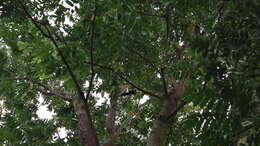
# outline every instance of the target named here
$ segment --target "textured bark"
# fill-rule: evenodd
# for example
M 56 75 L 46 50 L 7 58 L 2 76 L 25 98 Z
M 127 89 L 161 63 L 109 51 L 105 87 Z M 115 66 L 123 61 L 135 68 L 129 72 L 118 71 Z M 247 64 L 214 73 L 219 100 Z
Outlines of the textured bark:
M 171 124 L 170 120 L 168 120 L 168 118 L 172 112 L 173 112 L 176 110 L 176 106 L 175 102 L 173 102 L 169 100 L 165 100 L 164 103 L 163 108 L 162 106 L 162 111 L 160 112 L 160 116 L 153 122 L 153 126 L 149 137 L 148 140 L 147 146 L 165 146 L 165 144 L 169 131 Z
M 105 142 L 103 146 L 114 146 L 116 142 L 117 139 L 122 131 L 122 129 L 126 128 L 126 127 L 130 122 L 134 115 L 146 105 L 144 102 L 143 104 L 139 105 L 129 114 L 128 115 L 124 121 L 122 122 L 120 126 L 116 128 L 115 132 L 111 135 L 110 136 L 108 140 L 106 141 Z
M 105 142 L 106 143 L 102 146 L 114 146 L 117 138 L 116 132 L 115 123 L 116 118 L 117 102 L 118 98 L 116 97 L 111 97 L 110 101 L 111 105 L 110 110 L 107 116 L 106 121 L 106 128 L 109 136 L 109 140 Z
M 115 132 L 115 134 L 109 136 L 109 139 L 102 145 L 105 146 L 115 146 L 115 144 L 118 136 Z
M 172 123 L 171 120 L 172 119 L 176 116 L 177 112 L 175 114 L 175 112 L 177 109 L 177 103 L 181 97 L 184 91 L 184 82 L 179 83 L 179 84 L 174 82 L 173 85 L 173 87 L 169 90 L 168 95 L 164 101 L 163 100 L 163 105 L 160 113 L 158 118 L 153 122 L 153 126 L 150 134 L 148 138 L 147 146 L 164 146 L 166 145 L 167 135 L 168 137 L 170 127 Z
M 115 121 L 116 117 L 117 103 L 117 99 L 119 98 L 115 97 L 111 97 L 110 101 L 111 105 L 110 110 L 107 116 L 106 121 L 106 128 L 109 135 L 109 136 L 113 134 L 115 131 Z
M 84 101 L 80 98 L 73 98 L 73 106 L 77 116 L 78 120 L 78 124 L 80 139 L 83 146 L 99 146 L 99 144 L 95 129 L 94 128 L 93 123 L 91 118 L 89 109 L 88 105 L 84 103 Z

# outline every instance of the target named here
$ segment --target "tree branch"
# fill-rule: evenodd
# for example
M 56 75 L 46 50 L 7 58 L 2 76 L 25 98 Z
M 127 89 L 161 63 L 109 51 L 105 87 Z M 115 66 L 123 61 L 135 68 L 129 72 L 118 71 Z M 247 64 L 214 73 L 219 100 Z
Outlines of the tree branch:
M 96 24 L 95 26 L 96 14 L 96 8 L 95 8 L 93 16 L 92 24 L 91 35 L 90 46 L 90 50 L 91 66 L 91 76 L 90 78 L 88 91 L 85 99 L 85 101 L 86 103 L 90 95 L 91 89 L 92 91 L 93 82 L 95 74 L 94 67 L 93 62 L 94 64 L 93 50 L 94 44 L 95 32 L 95 28 Z
M 56 96 L 61 98 L 66 101 L 71 102 L 72 102 L 72 97 L 67 93 L 61 93 L 50 87 L 42 83 L 38 82 L 33 82 L 44 88 L 46 90 L 44 90 L 40 88 L 38 88 L 38 91 L 45 95 L 50 96 Z
M 129 80 L 121 73 L 116 73 L 119 74 L 119 77 L 124 80 L 133 87 L 138 90 L 144 93 L 145 94 L 155 97 L 161 99 L 162 97 L 153 93 L 149 91 L 147 91 L 138 86 Z
M 27 10 L 26 6 L 21 2 L 23 1 L 17 0 L 20 4 L 26 15 L 40 31 L 43 35 L 44 36 L 49 39 L 51 40 L 51 41 L 54 45 L 57 51 L 60 56 L 62 61 L 65 65 L 76 87 L 78 93 L 81 98 L 85 101 L 85 97 L 77 80 L 75 75 L 72 70 L 65 58 L 62 51 L 61 52 L 61 48 L 58 45 L 56 41 L 53 37 L 50 31 L 47 26 L 45 26 L 47 33 L 45 32 L 44 31 L 38 23 L 37 20 L 34 19 Z
M 112 136 L 115 132 L 115 125 L 116 115 L 117 105 L 118 99 L 117 95 L 115 96 L 111 96 L 110 99 L 110 110 L 107 116 L 106 121 L 106 128 L 109 135 L 110 136 Z
M 142 92 L 143 93 L 159 99 L 162 99 L 163 97 L 159 95 L 153 93 L 144 89 L 143 89 L 137 85 L 135 84 L 131 81 L 127 79 L 124 75 L 124 73 L 116 71 L 116 70 L 110 67 L 104 66 L 99 64 L 93 63 L 93 65 L 98 67 L 102 69 L 108 70 L 112 72 L 113 72 L 123 80 L 129 84 L 134 88 Z M 92 64 L 88 62 L 87 62 L 85 63 Z
M 189 102 L 183 101 L 182 101 L 178 107 L 175 109 L 177 110 L 175 110 L 168 116 L 166 120 L 168 121 L 169 120 L 173 117 L 182 109 L 183 109 L 183 107 Z
M 122 96 L 127 96 L 136 94 L 136 90 L 129 90 L 131 91 L 121 93 L 119 96 L 121 97 Z
M 152 13 L 143 12 L 139 11 L 140 16 L 141 15 L 148 16 L 161 18 L 165 18 L 165 15 L 151 14 Z
M 131 53 L 133 53 L 140 57 L 142 59 L 149 65 L 156 70 L 157 70 L 156 65 L 149 59 L 148 58 L 137 51 L 136 51 L 133 49 L 127 48 L 127 50 Z M 136 42 L 138 41 L 133 40 Z
M 167 97 L 168 96 L 167 85 L 165 77 L 164 68 L 161 68 L 160 72 L 161 76 L 161 78 L 163 85 L 165 97 Z
M 70 102 L 72 101 L 72 97 L 67 93 L 61 92 L 59 92 L 55 89 L 54 89 L 51 87 L 38 81 L 33 80 L 27 77 L 17 77 L 15 78 L 7 78 L 7 80 L 17 80 L 26 81 L 30 81 L 34 84 L 38 84 L 37 85 L 42 87 L 45 89 L 38 88 L 37 91 L 38 91 L 45 95 L 51 96 L 55 96 L 59 97 L 64 100 Z
M 166 48 L 169 48 L 170 46 L 170 42 L 169 38 L 170 32 L 170 5 L 168 5 L 166 9 L 165 17 L 166 23 L 166 35 L 165 40 L 166 44 Z

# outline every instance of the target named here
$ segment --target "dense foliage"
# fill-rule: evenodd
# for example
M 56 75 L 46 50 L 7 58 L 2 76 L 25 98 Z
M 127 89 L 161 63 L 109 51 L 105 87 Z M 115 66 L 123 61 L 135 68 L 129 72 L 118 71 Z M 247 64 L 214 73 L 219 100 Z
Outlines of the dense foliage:
M 0 144 L 13 145 L 88 145 L 84 140 L 84 122 L 91 121 L 89 135 L 96 135 L 98 143 L 102 144 L 116 135 L 115 145 L 152 145 L 153 139 L 157 136 L 165 139 L 161 145 L 195 145 L 201 146 L 247 145 L 256 146 L 260 144 L 260 102 L 259 98 L 260 68 L 259 58 L 260 52 L 260 3 L 256 0 L 210 0 L 167 0 L 163 1 L 155 0 L 56 0 L 52 1 L 40 0 L 5 0 L 0 2 L 0 123 Z M 49 120 L 39 118 L 38 110 L 40 106 L 39 98 L 43 98 L 49 110 L 56 114 Z M 156 124 L 168 129 L 165 137 L 156 128 Z M 58 128 L 65 128 L 67 133 L 65 139 L 59 136 Z M 167 108 L 167 103 L 171 102 L 172 109 Z M 163 122 L 166 115 L 166 126 L 157 121 Z M 171 100 L 171 90 L 176 97 Z M 83 106 L 85 116 L 80 115 Z M 164 114 L 164 110 L 168 110 L 171 115 Z

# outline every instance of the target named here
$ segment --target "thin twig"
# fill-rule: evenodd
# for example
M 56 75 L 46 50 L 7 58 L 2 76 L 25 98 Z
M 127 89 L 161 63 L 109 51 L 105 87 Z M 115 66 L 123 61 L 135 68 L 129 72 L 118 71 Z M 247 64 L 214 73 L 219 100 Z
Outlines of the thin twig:
M 165 97 L 167 97 L 168 96 L 167 85 L 165 77 L 164 68 L 161 68 L 160 72 L 161 76 L 161 78 L 163 85 Z
M 162 97 L 153 93 L 149 91 L 147 91 L 141 88 L 129 80 L 121 73 L 117 73 L 121 79 L 122 79 L 132 86 L 133 87 L 142 92 L 145 94 L 155 97 L 161 99 Z
M 131 91 L 124 92 L 119 95 L 119 97 L 123 96 L 127 96 L 136 94 L 136 90 L 129 90 Z
M 166 17 L 165 16 L 166 23 L 166 41 L 165 39 L 166 43 L 166 48 L 169 49 L 170 45 L 170 39 L 169 41 L 170 33 L 170 5 L 168 5 L 166 9 L 166 15 L 165 13 Z
M 152 13 L 142 12 L 140 10 L 139 14 L 141 15 L 148 16 L 161 18 L 165 18 L 165 15 L 151 14 Z
M 4 80 L 9 80 L 30 81 L 34 84 L 35 84 L 44 88 L 45 90 L 38 88 L 37 91 L 38 91 L 45 95 L 52 96 L 56 96 L 61 98 L 66 101 L 71 102 L 72 97 L 67 93 L 59 92 L 51 87 L 38 81 L 30 79 L 31 78 L 25 77 L 17 77 L 13 78 L 8 78 Z
M 115 73 L 115 74 L 125 81 L 129 84 L 134 88 L 142 92 L 143 93 L 159 99 L 162 99 L 163 97 L 159 95 L 153 93 L 149 91 L 147 91 L 143 89 L 137 85 L 135 84 L 131 81 L 127 79 L 124 75 L 124 73 L 117 71 L 114 69 L 110 67 L 104 66 L 99 64 L 93 63 L 93 65 L 98 67 L 102 69 L 108 70 Z M 87 62 L 85 63 L 92 64 L 88 62 Z
M 133 49 L 127 49 L 128 51 L 133 53 L 139 56 L 139 58 L 143 59 L 145 62 L 156 70 L 157 70 L 156 65 L 149 59 L 148 58 L 137 51 L 136 51 Z
M 61 98 L 65 100 L 70 102 L 72 101 L 72 97 L 67 93 L 60 93 L 55 90 L 52 88 L 44 84 L 39 82 L 33 81 L 33 83 L 38 84 L 38 85 L 43 87 L 45 90 L 43 90 L 39 88 L 38 87 L 38 91 L 45 95 L 52 96 L 56 96 Z
M 166 25 L 166 30 L 165 45 L 166 49 L 169 49 L 170 45 L 169 35 L 170 31 L 170 5 L 168 5 L 166 9 L 165 15 Z M 165 67 L 161 67 L 160 72 L 162 83 L 163 85 L 165 98 L 166 97 L 168 96 L 167 85 L 166 79 L 165 76 Z
M 126 118 L 116 130 L 116 132 L 112 135 L 110 137 L 105 143 L 106 144 L 113 140 L 114 140 L 120 135 L 122 130 L 130 123 L 128 122 L 131 122 L 133 116 L 140 110 L 141 110 L 148 101 L 146 101 L 146 102 L 140 105 L 137 105 L 135 108 Z
M 95 8 L 93 16 L 92 24 L 91 35 L 90 46 L 90 50 L 91 66 L 91 78 L 90 78 L 88 90 L 87 95 L 85 99 L 85 101 L 86 103 L 90 95 L 91 89 L 92 91 L 93 82 L 95 74 L 94 67 L 93 63 L 94 63 L 93 49 L 94 45 L 95 32 L 95 28 L 96 24 L 95 26 L 96 14 L 96 8 Z
M 34 19 L 27 10 L 25 6 L 22 2 L 23 1 L 17 0 L 21 5 L 23 10 L 24 10 L 24 11 L 26 15 L 33 23 L 40 31 L 43 35 L 44 36 L 47 38 L 49 38 L 51 37 L 46 34 L 38 23 L 37 20 Z

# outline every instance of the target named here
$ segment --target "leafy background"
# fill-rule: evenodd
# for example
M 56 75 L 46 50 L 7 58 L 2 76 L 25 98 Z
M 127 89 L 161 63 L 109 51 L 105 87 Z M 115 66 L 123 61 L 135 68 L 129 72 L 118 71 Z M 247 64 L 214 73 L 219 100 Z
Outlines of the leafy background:
M 240 145 L 259 145 L 259 135 L 259 52 L 260 48 L 259 39 L 260 17 L 259 2 L 254 0 L 242 1 L 208 1 L 204 0 L 198 1 L 181 0 L 169 1 L 139 1 L 134 0 L 124 1 L 116 0 L 110 1 L 96 0 L 85 1 L 77 0 L 55 1 L 44 1 L 36 0 L 32 2 L 24 0 L 29 13 L 42 24 L 49 22 L 51 32 L 55 35 L 62 36 L 58 44 L 85 93 L 89 90 L 86 82 L 90 77 L 91 67 L 90 44 L 94 7 L 97 7 L 96 18 L 96 24 L 93 55 L 95 63 L 103 66 L 95 66 L 95 73 L 93 93 L 100 93 L 101 97 L 92 94 L 90 98 L 91 111 L 98 135 L 101 140 L 105 140 L 108 136 L 104 128 L 105 119 L 110 107 L 108 100 L 124 86 L 125 81 L 119 77 L 123 76 L 144 89 L 163 96 L 163 86 L 157 72 L 161 67 L 165 67 L 165 75 L 167 79 L 174 77 L 178 80 L 187 79 L 186 91 L 183 98 L 190 103 L 183 110 L 177 114 L 168 137 L 168 143 L 172 145 L 228 145 L 240 143 Z M 0 1 L 0 39 L 0 97 L 1 101 L 0 142 L 9 145 L 80 145 L 76 125 L 77 121 L 71 104 L 54 96 L 39 95 L 37 80 L 63 91 L 76 95 L 74 85 L 53 43 L 40 32 L 33 22 L 28 20 L 19 2 L 10 0 Z M 149 130 L 160 109 L 161 101 L 152 98 L 147 101 L 142 109 L 137 112 L 127 127 L 123 129 L 118 141 L 117 145 L 145 145 Z M 138 92 L 135 96 L 120 97 L 118 105 L 118 114 L 117 119 L 118 125 L 133 111 L 143 97 L 144 93 Z M 40 96 L 44 97 L 44 101 L 55 114 L 53 119 L 48 120 L 40 119 L 36 113 Z M 54 136 L 59 127 L 66 127 L 68 136 L 64 139 L 60 139 Z M 178 62 L 178 53 L 183 42 L 188 42 L 188 46 L 185 50 L 183 59 Z M 192 34 L 196 26 L 200 27 L 203 34 L 197 35 Z M 106 100 L 97 106 L 97 100 L 102 97 Z M 224 14 L 220 16 L 220 6 L 224 6 Z M 13 80 L 27 76 L 31 80 Z M 45 31 L 44 25 L 39 26 Z M 163 18 L 167 14 L 167 21 Z M 112 71 L 103 67 L 114 69 Z M 165 42 L 169 41 L 170 45 Z

